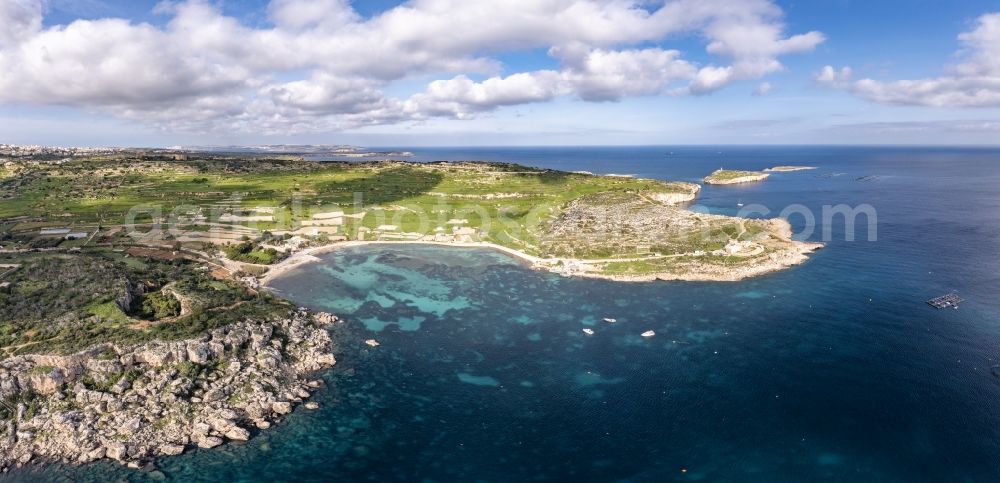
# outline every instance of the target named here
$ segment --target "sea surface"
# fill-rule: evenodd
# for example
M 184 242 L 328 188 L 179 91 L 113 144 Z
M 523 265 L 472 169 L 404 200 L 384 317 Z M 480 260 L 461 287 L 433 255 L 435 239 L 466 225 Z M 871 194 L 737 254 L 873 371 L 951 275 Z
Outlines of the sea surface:
M 799 147 L 722 147 L 397 149 L 415 152 L 417 160 L 496 160 L 553 168 L 696 181 L 718 167 L 758 169 L 781 164 L 814 165 L 815 171 L 775 174 L 763 184 L 705 188 L 696 203 L 711 212 L 737 214 L 738 204 L 766 206 L 773 217 L 792 204 L 810 209 L 821 222 L 823 205 L 871 206 L 877 212 L 876 240 L 870 242 L 866 217 L 855 219 L 855 241 L 848 241 L 843 220 L 805 234 L 828 245 L 806 263 L 784 271 L 738 283 L 624 283 L 566 278 L 529 269 L 508 256 L 490 250 L 380 245 L 340 250 L 274 281 L 272 289 L 302 305 L 339 314 L 347 321 L 333 328 L 338 364 L 323 376 L 329 387 L 315 394 L 320 410 L 299 410 L 249 442 L 162 459 L 142 472 L 103 462 L 79 468 L 55 466 L 18 473 L 9 478 L 109 481 L 546 481 L 881 481 L 1000 481 L 1000 204 L 1000 150 L 941 148 Z M 966 299 L 959 310 L 930 308 L 924 300 L 955 291 Z M 789 217 L 798 232 L 807 228 L 805 215 Z M 370 337 L 382 343 L 375 349 L 363 344 Z

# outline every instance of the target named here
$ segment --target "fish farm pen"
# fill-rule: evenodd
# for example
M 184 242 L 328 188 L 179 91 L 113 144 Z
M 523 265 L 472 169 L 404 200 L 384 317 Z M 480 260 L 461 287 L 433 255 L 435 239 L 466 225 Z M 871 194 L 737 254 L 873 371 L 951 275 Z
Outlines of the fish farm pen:
M 927 301 L 928 304 L 938 309 L 953 308 L 957 309 L 960 303 L 964 301 L 961 297 L 954 293 L 934 298 Z

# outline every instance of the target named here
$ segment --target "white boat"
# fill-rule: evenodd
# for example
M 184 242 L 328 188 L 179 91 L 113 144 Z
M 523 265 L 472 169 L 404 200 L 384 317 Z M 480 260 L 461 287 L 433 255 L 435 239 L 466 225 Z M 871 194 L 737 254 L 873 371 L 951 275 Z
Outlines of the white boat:
M 642 333 L 641 336 L 647 338 L 655 336 L 655 332 L 653 330 L 649 330 L 647 331 Z
M 603 321 L 610 323 L 616 323 L 617 321 L 616 319 L 612 318 L 604 318 Z
M 595 332 L 591 329 L 587 328 L 583 328 L 582 331 L 584 333 L 588 335 L 593 335 L 594 333 Z
M 369 339 L 365 341 L 365 345 L 366 344 L 372 347 L 377 347 L 380 345 L 378 341 L 374 339 Z

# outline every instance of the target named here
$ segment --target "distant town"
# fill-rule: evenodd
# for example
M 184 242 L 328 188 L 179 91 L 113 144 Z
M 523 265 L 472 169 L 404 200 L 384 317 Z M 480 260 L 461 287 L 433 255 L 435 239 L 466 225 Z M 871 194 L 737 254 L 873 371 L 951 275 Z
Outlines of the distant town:
M 246 146 L 175 146 L 167 148 L 120 147 L 71 147 L 28 145 L 0 144 L 0 156 L 19 158 L 30 158 L 49 161 L 62 161 L 62 158 L 111 156 L 127 154 L 174 157 L 179 160 L 186 159 L 187 154 L 194 154 L 255 156 L 329 159 L 350 158 L 401 158 L 412 157 L 414 153 L 403 151 L 374 151 L 351 145 L 268 145 Z

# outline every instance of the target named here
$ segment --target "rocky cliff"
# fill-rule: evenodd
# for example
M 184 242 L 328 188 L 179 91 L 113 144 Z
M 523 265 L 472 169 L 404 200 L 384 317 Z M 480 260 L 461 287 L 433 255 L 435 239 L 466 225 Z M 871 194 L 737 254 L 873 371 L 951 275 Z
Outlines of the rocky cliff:
M 686 203 L 695 200 L 702 186 L 692 183 L 682 183 L 678 182 L 673 184 L 677 189 L 677 191 L 669 192 L 659 192 L 645 193 L 643 194 L 660 203 L 671 205 Z
M 337 321 L 329 314 L 311 314 L 300 308 L 280 320 L 261 322 L 246 321 L 217 329 L 197 339 L 167 342 L 152 342 L 127 348 L 106 344 L 69 356 L 27 355 L 0 361 L 0 469 L 23 465 L 33 460 L 60 460 L 72 463 L 85 463 L 107 457 L 134 466 L 158 456 L 178 454 L 193 446 L 211 448 L 229 440 L 247 440 L 254 431 L 265 429 L 306 399 L 323 382 L 307 380 L 307 375 L 334 365 L 333 342 L 324 327 Z

